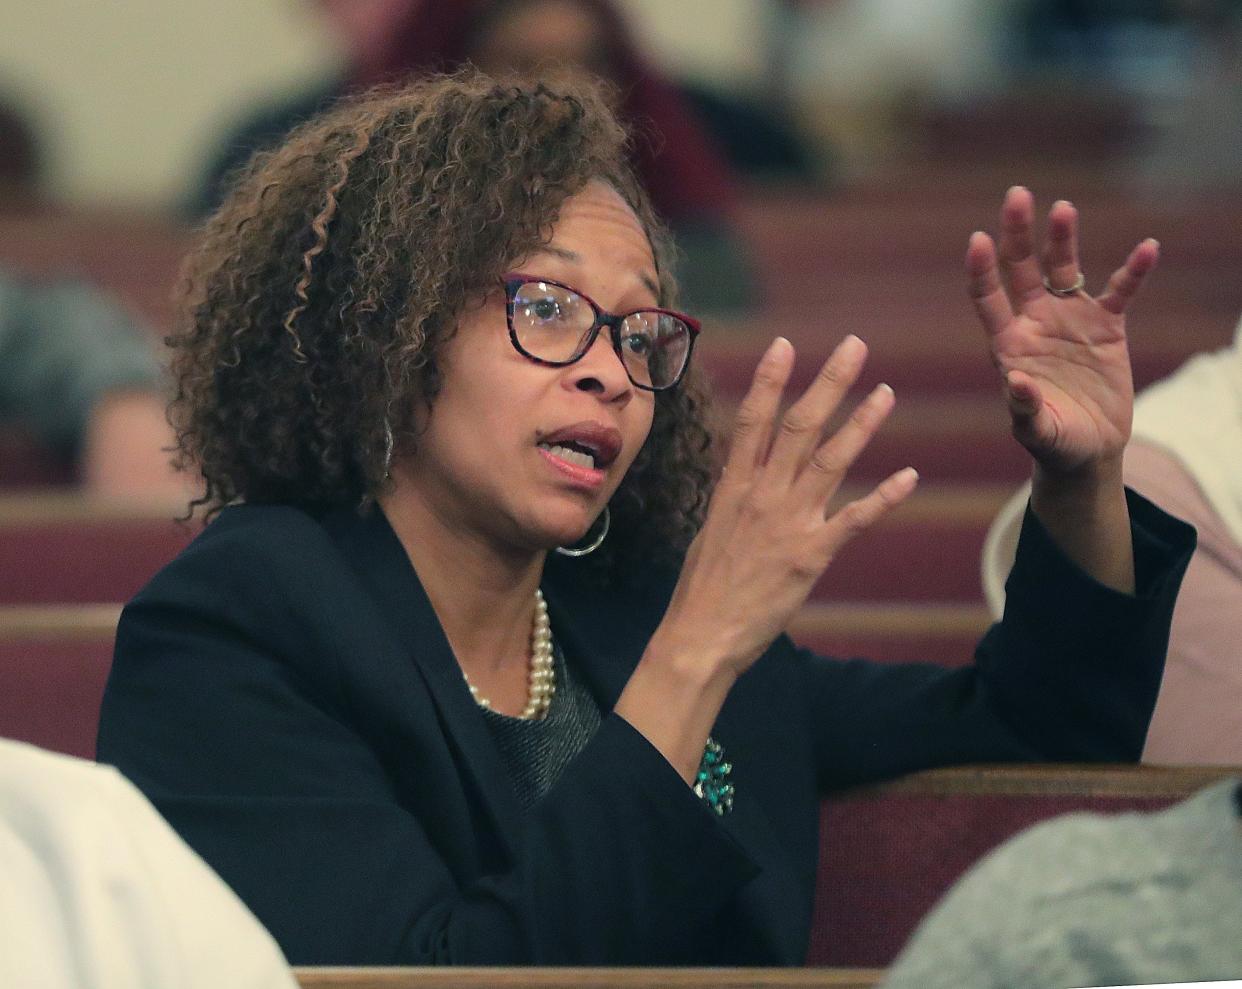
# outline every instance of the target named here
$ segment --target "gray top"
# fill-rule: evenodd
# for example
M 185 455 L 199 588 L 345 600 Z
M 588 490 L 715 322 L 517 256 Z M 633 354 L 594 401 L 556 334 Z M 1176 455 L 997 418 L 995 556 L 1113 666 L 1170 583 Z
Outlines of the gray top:
M 601 724 L 601 713 L 592 695 L 583 683 L 573 676 L 560 648 L 554 645 L 554 658 L 557 688 L 545 718 L 537 721 L 519 719 L 485 709 L 483 713 L 490 733 L 498 745 L 521 804 L 528 809 L 555 783 L 568 763 L 586 746 Z
M 62 454 L 76 454 L 92 408 L 109 391 L 128 389 L 151 390 L 161 387 L 161 372 L 150 335 L 136 325 L 124 310 L 90 285 L 73 280 L 31 281 L 0 268 L 0 420 L 14 420 L 32 431 L 42 443 Z
M 1072 814 L 1038 825 L 995 850 L 962 878 L 924 922 L 890 970 L 885 989 L 981 989 L 1108 986 L 1242 978 L 1242 839 L 1237 802 L 1238 780 L 1230 780 L 1209 788 L 1186 801 L 1159 813 L 1114 815 Z

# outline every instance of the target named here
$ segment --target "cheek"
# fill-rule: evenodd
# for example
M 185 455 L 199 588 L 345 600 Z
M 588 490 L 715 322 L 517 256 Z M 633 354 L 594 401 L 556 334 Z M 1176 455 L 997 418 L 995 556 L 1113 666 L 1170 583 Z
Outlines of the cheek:
M 654 422 L 654 399 L 645 403 L 645 408 L 635 408 L 631 423 L 626 426 L 625 449 L 629 452 L 626 467 L 627 474 L 649 440 Z

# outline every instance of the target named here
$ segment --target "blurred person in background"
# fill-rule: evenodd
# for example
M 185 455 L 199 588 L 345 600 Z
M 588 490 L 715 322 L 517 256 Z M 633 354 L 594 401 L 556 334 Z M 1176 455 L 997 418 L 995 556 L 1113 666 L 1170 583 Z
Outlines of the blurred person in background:
M 1143 754 L 1145 763 L 1242 765 L 1242 563 L 1242 321 L 1231 346 L 1216 352 L 1197 355 L 1172 375 L 1142 392 L 1135 402 L 1133 432 L 1123 460 L 1126 484 L 1198 529 L 1198 545 L 1187 570 L 1174 613 L 1165 672 Z M 984 547 L 983 576 L 985 593 L 993 613 L 999 618 L 1005 603 L 1005 586 L 1030 485 L 1017 492 L 995 520 Z
M 166 420 L 163 372 L 156 358 L 152 335 L 140 328 L 124 309 L 91 285 L 66 276 L 32 279 L 0 268 L 0 423 L 29 434 L 44 450 L 75 464 L 82 485 L 88 493 L 104 497 L 157 502 L 183 499 L 187 489 L 184 480 L 172 469 L 167 451 L 174 437 Z
M 155 336 L 101 290 L 67 272 L 52 272 L 34 278 L 0 263 L 0 424 L 29 435 L 43 450 L 74 464 L 85 491 L 98 496 L 160 503 L 185 499 L 187 481 L 173 470 L 168 452 L 174 437 L 165 415 L 164 377 L 156 355 Z M 47 207 L 40 188 L 44 157 L 30 116 L 13 100 L 0 100 L 0 218 L 32 215 Z
M 673 229 L 681 256 L 679 275 L 684 299 L 695 308 L 719 314 L 745 312 L 757 302 L 757 288 L 746 247 L 733 221 L 738 194 L 729 164 L 679 88 L 660 73 L 642 51 L 612 0 L 455 0 L 451 3 L 417 0 L 318 0 L 318 6 L 346 49 L 346 72 L 321 86 L 254 113 L 223 141 L 195 192 L 190 209 L 200 216 L 215 208 L 224 197 L 230 175 L 256 151 L 276 144 L 294 127 L 345 94 L 431 72 L 454 70 L 469 61 L 493 75 L 584 73 L 607 79 L 616 87 L 617 114 L 634 133 L 633 163 L 659 214 Z M 754 145 L 782 137 L 786 156 L 799 168 L 802 152 L 794 137 L 768 118 L 762 131 L 739 137 L 736 130 L 760 115 L 730 112 L 724 100 L 715 100 L 712 113 L 734 136 L 729 140 Z
M 1014 8 L 1012 23 L 1015 34 L 1017 62 L 1025 72 L 1041 82 L 1059 78 L 1070 84 L 1060 102 L 1062 113 L 1069 113 L 1073 93 L 1090 93 L 1092 98 L 1119 97 L 1125 105 L 1125 144 L 1132 181 L 1141 189 L 1164 198 L 1216 189 L 1242 187 L 1242 3 L 1237 0 L 1138 0 L 1121 4 L 1112 0 L 1025 0 Z
M 992 852 L 960 879 L 921 924 L 883 981 L 883 989 L 1063 989 L 1070 986 L 1201 985 L 1222 985 L 1242 972 L 1242 834 L 1239 780 L 1233 779 L 1215 784 L 1186 801 L 1160 812 L 1111 815 L 1077 813 L 1041 823 Z
M 1196 45 L 1188 61 L 1191 65 L 1185 85 L 1157 106 L 1156 124 L 1135 151 L 1134 167 L 1138 184 L 1165 197 L 1174 194 L 1188 195 L 1216 188 L 1242 190 L 1242 3 L 1237 0 L 1184 0 L 1176 6 L 1184 12 Z

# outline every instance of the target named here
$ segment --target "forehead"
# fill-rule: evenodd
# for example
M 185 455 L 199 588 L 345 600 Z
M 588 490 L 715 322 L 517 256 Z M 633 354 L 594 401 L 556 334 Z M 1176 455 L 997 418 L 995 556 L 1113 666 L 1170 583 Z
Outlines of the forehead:
M 601 275 L 633 278 L 658 296 L 658 278 L 654 254 L 649 237 L 635 213 L 616 190 L 603 182 L 594 182 L 565 201 L 553 229 L 550 244 L 541 253 L 549 254 Z

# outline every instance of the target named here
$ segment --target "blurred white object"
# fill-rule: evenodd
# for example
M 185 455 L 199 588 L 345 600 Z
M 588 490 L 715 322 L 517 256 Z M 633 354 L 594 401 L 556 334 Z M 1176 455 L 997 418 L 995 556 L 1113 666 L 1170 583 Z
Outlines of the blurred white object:
M 177 837 L 144 797 L 115 770 L 0 738 L 0 986 L 29 989 L 295 989 L 298 985 L 271 936 L 211 869 Z

